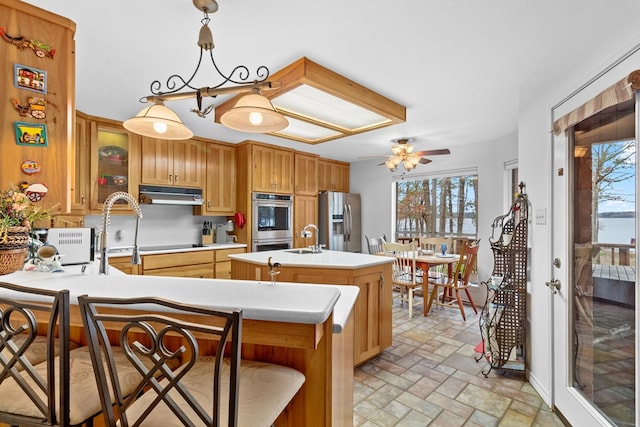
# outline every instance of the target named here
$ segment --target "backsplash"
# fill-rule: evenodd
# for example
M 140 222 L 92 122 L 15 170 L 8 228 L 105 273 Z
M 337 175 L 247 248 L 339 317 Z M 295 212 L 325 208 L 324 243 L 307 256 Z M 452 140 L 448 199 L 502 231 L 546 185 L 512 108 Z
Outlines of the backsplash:
M 138 241 L 139 246 L 152 246 L 174 244 L 192 244 L 201 242 L 202 225 L 205 220 L 216 224 L 226 223 L 227 217 L 196 216 L 192 214 L 193 207 L 189 206 L 157 205 L 141 205 L 143 217 L 140 221 Z M 128 215 L 113 214 L 112 210 L 109 231 L 109 247 L 125 246 L 132 245 L 134 241 L 136 217 L 132 214 Z M 86 215 L 85 220 L 85 227 L 95 227 L 98 233 L 102 227 L 102 215 Z

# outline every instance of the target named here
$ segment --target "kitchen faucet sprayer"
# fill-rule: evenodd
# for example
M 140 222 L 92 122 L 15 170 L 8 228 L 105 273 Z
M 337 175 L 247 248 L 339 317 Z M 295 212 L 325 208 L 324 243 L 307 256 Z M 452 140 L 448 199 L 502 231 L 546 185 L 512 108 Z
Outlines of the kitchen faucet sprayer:
M 312 232 L 307 229 L 311 228 L 315 230 L 315 245 L 311 246 L 310 246 L 312 253 L 319 253 L 321 252 L 321 248 L 318 241 L 319 237 L 319 230 L 317 226 L 313 224 L 307 224 L 303 229 L 301 232 L 301 237 L 304 238 L 311 238 L 312 236 Z
M 111 209 L 114 203 L 119 200 L 125 200 L 133 209 L 136 216 L 136 222 L 134 240 L 133 251 L 131 261 L 132 266 L 141 264 L 141 260 L 138 247 L 138 232 L 140 220 L 142 216 L 141 208 L 133 196 L 125 192 L 115 192 L 108 196 L 103 205 L 102 214 L 102 228 L 100 234 L 100 250 L 101 256 L 99 268 L 99 274 L 108 275 L 108 270 L 109 266 L 108 261 L 108 232 L 110 224 L 110 215 Z

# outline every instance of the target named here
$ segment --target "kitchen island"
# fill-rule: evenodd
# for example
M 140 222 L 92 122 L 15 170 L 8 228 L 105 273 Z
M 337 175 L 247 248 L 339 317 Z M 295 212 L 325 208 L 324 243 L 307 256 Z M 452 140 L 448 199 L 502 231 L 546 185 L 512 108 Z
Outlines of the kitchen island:
M 357 287 L 359 291 L 354 310 L 354 324 L 353 359 L 356 366 L 381 353 L 384 349 L 392 344 L 392 277 L 391 272 L 393 259 L 389 257 L 325 250 L 319 253 L 312 253 L 306 249 L 287 250 L 269 251 L 229 255 L 231 262 L 231 278 L 242 280 L 258 280 L 267 281 L 271 280 L 268 263 L 270 257 L 272 263 L 279 263 L 278 273 L 275 277 L 278 282 L 310 283 L 321 284 L 346 285 Z
M 67 266 L 64 273 L 17 272 L 0 277 L 0 281 L 52 290 L 69 289 L 72 305 L 71 316 L 72 332 L 71 337 L 74 341 L 85 342 L 82 325 L 76 304 L 78 295 L 87 294 L 94 296 L 137 297 L 153 295 L 185 303 L 221 309 L 241 308 L 243 312 L 242 355 L 247 359 L 267 361 L 292 367 L 305 374 L 305 384 L 276 422 L 276 426 L 315 426 L 352 425 L 352 412 L 344 413 L 344 409 L 334 410 L 332 402 L 352 402 L 352 387 L 345 390 L 333 384 L 333 371 L 339 371 L 353 374 L 351 357 L 341 362 L 332 357 L 335 351 L 333 338 L 349 331 L 348 321 L 357 293 L 347 287 L 319 285 L 305 285 L 282 283 L 273 286 L 267 282 L 221 280 L 127 275 L 110 268 L 110 276 L 98 275 L 98 263 L 92 263 L 82 272 L 80 266 Z

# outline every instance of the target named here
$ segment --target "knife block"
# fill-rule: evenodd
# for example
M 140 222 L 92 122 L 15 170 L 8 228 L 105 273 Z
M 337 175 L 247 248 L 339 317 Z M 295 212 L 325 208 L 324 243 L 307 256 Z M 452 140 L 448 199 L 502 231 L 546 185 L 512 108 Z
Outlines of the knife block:
M 213 234 L 209 234 L 207 235 L 201 235 L 201 242 L 203 246 L 209 245 L 213 244 Z

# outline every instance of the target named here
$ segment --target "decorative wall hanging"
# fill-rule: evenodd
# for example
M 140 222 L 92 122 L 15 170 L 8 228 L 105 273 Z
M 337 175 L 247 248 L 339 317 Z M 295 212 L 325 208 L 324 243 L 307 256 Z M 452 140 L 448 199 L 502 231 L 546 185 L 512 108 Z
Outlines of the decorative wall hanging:
M 38 183 L 30 184 L 25 191 L 26 195 L 29 199 L 33 203 L 41 201 L 46 195 L 48 191 L 48 189 L 44 184 Z
M 27 100 L 27 105 L 21 105 L 18 99 L 14 98 L 11 101 L 14 107 L 19 113 L 21 116 L 25 117 L 29 115 L 37 119 L 44 119 L 46 116 L 45 109 L 46 105 L 46 101 L 44 98 L 36 97 L 29 97 Z
M 42 124 L 27 123 L 21 122 L 15 122 L 16 144 L 26 146 L 34 146 L 43 147 L 48 145 L 48 140 L 46 132 L 46 125 Z
M 37 40 L 29 40 L 22 36 L 11 36 L 7 34 L 4 28 L 0 27 L 0 37 L 9 43 L 15 46 L 21 50 L 28 48 L 33 50 L 36 56 L 43 58 L 48 57 L 52 59 L 54 58 L 55 50 L 49 46 L 42 42 Z
M 27 175 L 34 175 L 38 174 L 41 170 L 41 167 L 39 163 L 33 160 L 25 160 L 21 165 L 21 172 Z
M 34 91 L 45 94 L 47 93 L 47 80 L 46 71 L 18 64 L 15 64 L 14 69 L 14 77 L 15 87 L 21 89 L 25 89 Z

